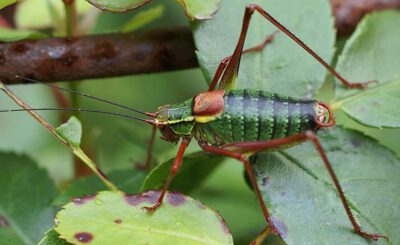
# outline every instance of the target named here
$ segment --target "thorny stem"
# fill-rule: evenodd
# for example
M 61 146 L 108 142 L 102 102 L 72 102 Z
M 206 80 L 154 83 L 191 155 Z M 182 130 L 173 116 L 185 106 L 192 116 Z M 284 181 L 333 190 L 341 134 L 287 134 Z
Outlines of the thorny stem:
M 43 126 L 59 141 L 63 144 L 77 157 L 87 164 L 87 165 L 103 182 L 110 190 L 115 191 L 119 189 L 111 182 L 107 178 L 96 166 L 96 164 L 78 147 L 73 146 L 67 141 L 57 134 L 55 128 L 46 121 L 34 111 L 33 111 L 29 105 L 24 102 L 19 98 L 7 87 L 0 81 L 0 89 L 23 109 L 27 110 L 27 112 Z

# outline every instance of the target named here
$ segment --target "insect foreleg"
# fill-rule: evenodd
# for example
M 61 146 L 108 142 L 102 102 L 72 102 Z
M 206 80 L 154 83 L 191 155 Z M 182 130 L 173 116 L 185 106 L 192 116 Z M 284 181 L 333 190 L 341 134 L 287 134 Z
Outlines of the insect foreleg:
M 150 213 L 151 213 L 158 209 L 159 207 L 162 203 L 164 197 L 169 187 L 175 176 L 178 172 L 182 164 L 182 162 L 185 151 L 191 140 L 191 138 L 189 137 L 183 137 L 179 149 L 172 166 L 170 171 L 170 175 L 168 177 L 166 181 L 159 197 L 155 205 L 150 207 L 143 207 L 143 210 L 144 209 Z
M 211 82 L 208 91 L 213 91 L 221 76 L 226 67 L 230 61 L 233 55 L 232 55 L 222 59 Z M 240 49 L 241 55 L 251 52 L 260 51 L 266 46 L 273 41 L 275 34 L 276 36 L 277 31 L 275 31 L 275 32 L 271 34 L 260 44 L 256 46 L 247 49 L 242 52 Z M 224 85 L 225 84 L 220 84 L 220 85 L 219 89 L 222 90 Z
M 285 138 L 266 141 L 242 142 L 234 143 L 224 146 L 225 149 L 213 147 L 206 145 L 202 145 L 203 149 L 210 152 L 235 158 L 247 164 L 244 153 L 254 153 L 252 154 L 270 149 L 276 149 L 295 142 L 299 142 L 307 140 L 312 141 L 315 147 L 319 153 L 333 181 L 346 212 L 347 215 L 356 233 L 361 236 L 375 240 L 379 238 L 383 238 L 387 239 L 387 237 L 379 234 L 371 234 L 363 231 L 355 219 L 340 184 L 328 159 L 320 143 L 318 138 L 313 131 L 307 131 L 296 135 Z M 269 225 L 274 225 L 270 220 L 268 212 L 266 212 L 266 208 L 257 185 L 256 184 L 254 175 L 251 168 L 245 167 L 261 205 Z M 273 226 L 272 228 L 273 233 L 277 231 Z M 225 150 L 227 149 L 235 149 L 233 150 Z

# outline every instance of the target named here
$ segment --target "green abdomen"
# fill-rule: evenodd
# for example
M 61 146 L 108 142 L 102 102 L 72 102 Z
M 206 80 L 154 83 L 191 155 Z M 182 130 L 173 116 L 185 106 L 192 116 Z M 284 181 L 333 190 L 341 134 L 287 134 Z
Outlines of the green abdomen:
M 260 90 L 255 90 L 244 89 L 240 90 L 231 90 L 224 95 L 224 110 L 223 114 L 214 120 L 206 123 L 196 123 L 196 139 L 205 141 L 213 145 L 222 145 L 235 142 L 248 141 L 265 141 L 273 139 L 278 139 L 297 134 L 306 130 L 316 128 L 314 107 L 316 101 L 308 100 L 302 100 L 286 97 Z

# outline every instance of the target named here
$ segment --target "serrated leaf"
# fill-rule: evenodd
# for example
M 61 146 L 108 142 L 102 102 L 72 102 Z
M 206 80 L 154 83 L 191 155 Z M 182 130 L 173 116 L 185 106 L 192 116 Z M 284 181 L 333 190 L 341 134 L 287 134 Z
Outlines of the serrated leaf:
M 70 243 L 60 238 L 58 233 L 52 229 L 47 232 L 46 231 L 45 237 L 37 244 L 40 245 L 69 245 Z
M 76 147 L 79 147 L 81 139 L 82 133 L 82 126 L 79 120 L 74 116 L 72 116 L 67 122 L 63 124 L 56 128 L 56 130 L 57 134 L 72 145 Z
M 258 154 L 255 160 L 254 169 L 263 197 L 277 227 L 281 232 L 286 244 L 370 244 L 369 240 L 356 235 L 343 207 L 336 190 L 320 157 L 311 143 L 305 143 L 283 152 Z M 400 161 L 393 152 L 380 145 L 376 141 L 357 132 L 336 127 L 335 129 L 320 132 L 319 137 L 346 195 L 356 219 L 364 230 L 371 233 L 380 233 L 389 237 L 389 244 L 398 244 L 400 240 L 400 210 L 398 206 L 398 198 L 400 194 Z M 380 239 L 376 244 L 387 244 L 386 239 Z
M 377 13 L 367 16 L 359 25 L 356 31 L 348 41 L 338 62 L 337 69 L 340 73 L 350 81 L 359 81 L 378 80 L 379 84 L 371 84 L 369 88 L 364 90 L 345 90 L 340 84 L 331 107 L 345 111 L 347 115 L 359 122 L 367 126 L 376 127 L 400 127 L 400 101 L 399 97 L 400 91 L 400 61 L 398 58 L 400 55 L 400 30 L 398 27 L 400 24 L 400 12 L 389 11 L 387 12 Z
M 200 184 L 213 170 L 225 159 L 222 157 L 202 152 L 195 153 L 186 155 L 183 159 L 183 163 L 178 173 L 175 177 L 169 189 L 179 191 L 185 193 L 189 193 Z M 140 190 L 143 191 L 162 188 L 166 180 L 170 174 L 170 170 L 174 160 L 174 158 L 166 162 L 160 164 L 151 171 L 145 179 Z
M 140 7 L 150 2 L 152 0 L 121 0 L 117 1 L 113 0 L 88 0 L 89 3 L 102 10 L 113 12 L 126 12 Z
M 163 15 L 164 11 L 164 7 L 163 5 L 159 5 L 155 7 L 147 10 L 145 10 L 140 12 L 136 15 L 130 20 L 121 28 L 121 32 L 130 32 L 135 30 L 146 25 L 146 24 L 150 23 L 159 18 Z
M 0 194 L 0 221 L 0 244 L 36 244 L 42 237 L 45 231 L 49 229 L 52 225 L 54 216 L 56 210 L 50 205 L 56 194 L 56 190 L 54 184 L 45 171 L 37 167 L 36 163 L 26 156 L 9 153 L 0 153 Z
M 102 190 L 105 190 L 105 186 L 97 176 L 90 176 L 88 177 L 84 177 L 74 181 L 64 190 L 60 194 L 55 200 L 53 204 L 57 205 L 61 205 L 70 202 L 72 198 L 88 195 L 94 194 Z M 139 192 L 140 187 L 146 175 L 145 171 L 130 169 L 123 170 L 118 170 L 111 172 L 107 175 L 110 179 L 112 183 L 115 183 L 119 190 L 121 190 L 127 193 L 135 193 Z
M 25 30 L 21 30 L 4 28 L 0 28 L 0 41 L 5 42 L 13 42 L 28 39 L 42 39 L 47 37 L 47 35 L 43 33 L 33 31 Z
M 334 44 L 335 36 L 329 1 L 317 0 L 307 0 L 303 1 L 293 0 L 234 0 L 230 1 L 222 1 L 221 8 L 211 20 L 193 23 L 193 27 L 195 43 L 198 50 L 197 55 L 200 66 L 208 82 L 210 82 L 221 59 L 230 55 L 234 50 L 240 33 L 246 3 L 256 3 L 261 6 L 302 40 L 328 62 L 331 60 L 334 50 Z M 312 97 L 315 91 L 323 82 L 327 71 L 318 62 L 281 32 L 275 36 L 274 41 L 261 52 L 255 52 L 243 55 L 237 83 L 239 88 L 255 88 L 297 97 Z M 265 38 L 276 30 L 266 19 L 261 17 L 258 13 L 254 13 L 246 40 L 245 47 L 253 47 L 263 42 Z
M 55 229 L 61 236 L 71 243 L 84 242 L 93 242 L 97 244 L 129 244 L 133 241 L 138 244 L 232 244 L 232 237 L 221 217 L 215 212 L 189 197 L 178 193 L 168 192 L 162 205 L 156 212 L 150 215 L 141 207 L 153 205 L 161 192 L 151 191 L 135 195 L 127 195 L 121 192 L 100 192 L 97 196 L 89 198 L 79 203 L 69 203 L 57 214 L 56 219 L 57 224 Z
M 187 16 L 192 20 L 197 19 L 201 20 L 204 19 L 209 19 L 216 13 L 218 9 L 220 4 L 220 0 L 210 0 L 206 1 L 202 0 L 177 0 L 183 7 Z
M 8 6 L 17 2 L 16 0 L 1 0 L 0 3 L 0 9 L 4 8 L 4 7 Z

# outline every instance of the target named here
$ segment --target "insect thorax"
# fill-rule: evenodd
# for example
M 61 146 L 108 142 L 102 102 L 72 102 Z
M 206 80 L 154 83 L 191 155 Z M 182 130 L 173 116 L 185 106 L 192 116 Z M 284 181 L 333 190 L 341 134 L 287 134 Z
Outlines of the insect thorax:
M 170 105 L 165 105 L 158 108 L 156 115 L 157 123 L 163 136 L 161 137 L 165 140 L 174 143 L 178 141 L 180 137 L 187 136 L 191 134 L 195 123 L 193 114 L 192 110 L 193 106 L 193 98 L 191 98 L 182 103 Z

